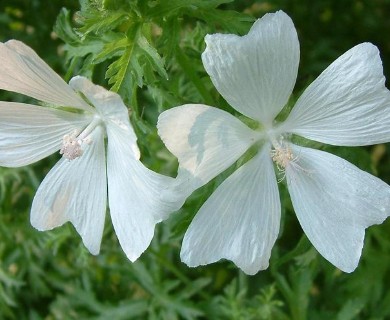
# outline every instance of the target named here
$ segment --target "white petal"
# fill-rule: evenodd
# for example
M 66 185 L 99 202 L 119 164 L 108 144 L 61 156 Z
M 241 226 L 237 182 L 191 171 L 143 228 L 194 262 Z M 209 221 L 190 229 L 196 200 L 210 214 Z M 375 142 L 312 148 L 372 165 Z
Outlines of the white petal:
M 224 258 L 231 260 L 246 273 L 252 275 L 268 267 L 271 250 L 277 238 L 280 220 L 280 202 L 278 188 L 270 155 L 270 149 L 268 145 L 263 150 L 224 181 L 205 203 L 195 217 L 185 235 L 182 246 L 181 259 L 191 267 L 212 263 Z
M 67 112 L 59 110 L 32 105 L 8 102 L 0 102 L 0 166 L 17 167 L 33 163 L 51 154 L 60 148 L 62 141 L 64 135 L 72 133 L 75 130 L 79 130 L 86 126 L 91 120 L 91 117 L 85 115 Z
M 352 272 L 357 266 L 362 251 L 365 229 L 374 224 L 382 223 L 390 213 L 390 187 L 384 182 L 370 174 L 359 169 L 350 163 L 334 155 L 321 151 L 293 146 L 293 151 L 298 160 L 287 167 L 286 171 L 289 190 L 294 208 L 303 230 L 320 254 L 337 267 L 346 272 Z
M 5 43 L 0 43 L 0 61 L 1 65 L 0 80 L 0 88 L 6 90 L 12 91 L 30 96 L 39 100 L 54 104 L 60 106 L 69 106 L 89 111 L 91 111 L 91 107 L 68 86 L 38 55 L 30 48 L 21 42 L 15 40 L 11 40 Z
M 100 86 L 94 84 L 85 77 L 77 76 L 70 80 L 70 86 L 75 90 L 83 93 L 86 97 L 102 116 L 107 125 L 110 124 L 116 125 L 122 127 L 127 133 L 128 144 L 131 145 L 134 155 L 138 160 L 140 157 L 140 153 L 137 144 L 136 145 L 137 138 L 133 129 L 129 122 L 129 117 L 128 110 L 119 95 Z
M 184 201 L 184 199 L 180 202 L 166 202 L 161 200 L 160 195 L 163 189 L 174 183 L 174 179 L 155 173 L 147 168 L 135 157 L 133 152 L 134 146 L 131 145 L 131 132 L 125 130 L 121 127 L 113 125 L 107 125 L 108 142 L 107 163 L 108 185 L 109 203 L 112 222 L 119 241 L 123 249 L 127 256 L 131 261 L 135 261 L 146 249 L 149 245 L 153 237 L 155 225 L 167 217 L 169 213 L 178 209 Z
M 92 140 L 91 144 L 85 144 L 83 148 L 84 152 L 82 156 L 73 160 L 68 160 L 63 157 L 48 174 L 40 186 L 34 198 L 31 211 L 31 223 L 36 229 L 43 231 L 52 229 L 61 225 L 68 221 L 72 223 L 82 238 L 84 244 L 92 254 L 98 254 L 102 237 L 105 217 L 107 197 L 107 185 L 105 163 L 105 155 L 103 133 L 102 127 L 97 127 L 92 134 Z
M 390 93 L 385 87 L 382 64 L 378 49 L 370 43 L 363 43 L 349 50 L 328 67 L 304 92 L 297 102 L 290 115 L 282 126 L 281 130 L 297 134 L 310 139 L 330 144 L 347 146 L 368 145 L 390 141 Z
M 287 102 L 295 84 L 299 61 L 299 43 L 296 31 L 292 21 L 284 12 L 279 11 L 273 14 L 266 14 L 253 25 L 248 35 L 241 37 L 234 35 L 217 34 L 213 35 L 207 35 L 205 39 L 207 46 L 202 56 L 203 63 L 215 86 L 221 94 L 234 108 L 250 118 L 256 119 L 269 127 L 273 120 Z
M 160 114 L 157 126 L 159 134 L 167 147 L 178 159 L 180 164 L 179 168 L 178 179 L 190 179 L 191 187 L 190 193 L 206 183 L 233 164 L 246 150 L 260 138 L 260 133 L 253 131 L 232 115 L 226 112 L 216 108 L 203 105 L 192 105 L 190 104 L 170 109 Z

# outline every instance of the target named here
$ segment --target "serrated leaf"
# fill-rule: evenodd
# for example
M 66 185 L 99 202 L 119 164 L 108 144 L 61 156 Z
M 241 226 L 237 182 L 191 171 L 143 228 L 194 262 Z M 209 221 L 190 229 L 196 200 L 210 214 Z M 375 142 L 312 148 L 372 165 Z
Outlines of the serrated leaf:
M 111 90 L 120 94 L 126 101 L 130 101 L 134 80 L 133 82 L 134 74 L 135 70 L 131 70 L 131 61 L 133 58 L 133 46 L 129 45 L 124 51 L 120 58 L 113 62 L 108 68 L 105 76 L 109 79 L 108 84 L 112 85 Z
M 80 42 L 80 40 L 70 23 L 70 11 L 65 8 L 62 8 L 58 16 L 57 17 L 54 27 L 54 31 L 65 43 L 69 43 Z
M 140 35 L 138 38 L 137 44 L 139 45 L 140 49 L 144 51 L 146 54 L 146 58 L 155 66 L 155 70 L 163 77 L 168 80 L 168 76 L 166 71 L 164 67 L 164 62 L 162 58 L 160 56 L 155 48 L 150 45 L 150 44 L 144 36 Z
M 163 33 L 160 39 L 161 43 L 160 47 L 168 62 L 168 63 L 173 60 L 172 58 L 174 54 L 176 49 L 180 42 L 180 25 L 177 17 L 173 17 L 163 20 L 162 27 Z
M 84 57 L 90 54 L 96 55 L 97 53 L 102 51 L 104 44 L 102 41 L 96 40 L 88 40 L 90 39 L 83 41 L 81 45 L 76 45 L 66 44 L 64 47 L 65 51 L 67 52 L 68 60 L 73 57 Z
M 252 17 L 245 14 L 233 11 L 214 9 L 200 8 L 200 9 L 189 12 L 190 15 L 204 21 L 208 24 L 220 27 L 228 32 L 236 34 L 246 34 L 251 26 L 255 19 Z
M 133 72 L 134 77 L 138 86 L 141 87 L 143 86 L 143 71 L 141 66 L 138 60 L 136 59 L 135 58 L 132 62 L 132 66 Z
M 188 8 L 192 10 L 196 10 L 199 8 L 203 8 L 210 9 L 215 8 L 220 5 L 224 3 L 229 3 L 235 0 L 174 0 L 158 0 L 153 2 L 153 6 L 151 8 L 147 13 L 148 17 L 165 17 L 174 15 L 177 11 L 184 8 Z
M 134 20 L 136 17 L 129 12 L 122 10 L 111 11 L 105 10 L 94 10 L 83 12 L 79 12 L 76 17 L 76 21 L 82 25 L 78 30 L 84 37 L 91 33 L 96 35 L 100 35 L 108 31 L 112 30 L 121 24 L 130 21 Z
M 97 64 L 109 59 L 114 58 L 112 57 L 119 56 L 125 50 L 129 43 L 127 37 L 123 34 L 112 34 L 110 38 L 110 39 L 107 40 L 102 49 L 93 59 L 93 63 Z
M 153 99 L 157 105 L 158 111 L 159 113 L 163 112 L 166 108 L 179 105 L 181 101 L 178 99 L 167 90 L 153 85 L 149 85 L 147 89 Z
M 70 10 L 63 8 L 57 18 L 54 30 L 59 37 L 65 42 L 64 49 L 66 53 L 66 57 L 67 61 L 73 61 L 74 58 L 79 57 L 85 57 L 90 54 L 96 54 L 102 50 L 103 46 L 102 39 L 98 39 L 90 38 L 83 41 L 71 26 Z

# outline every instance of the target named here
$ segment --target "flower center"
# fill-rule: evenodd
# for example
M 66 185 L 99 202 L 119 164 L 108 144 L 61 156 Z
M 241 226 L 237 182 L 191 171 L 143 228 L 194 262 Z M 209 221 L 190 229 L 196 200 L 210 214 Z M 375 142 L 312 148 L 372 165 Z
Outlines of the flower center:
M 277 182 L 283 181 L 286 176 L 286 170 L 287 166 L 293 167 L 295 171 L 299 171 L 308 175 L 311 175 L 314 171 L 301 166 L 299 159 L 299 155 L 294 154 L 289 144 L 284 142 L 283 136 L 282 135 L 278 141 L 274 137 L 270 136 L 270 140 L 272 144 L 273 148 L 270 152 L 270 155 L 276 166 L 278 170 L 281 175 Z
M 277 166 L 280 171 L 284 172 L 286 167 L 291 161 L 295 161 L 296 159 L 290 147 L 284 143 L 283 137 L 282 136 L 278 142 L 275 138 L 271 138 L 271 142 L 273 146 L 273 148 L 271 151 L 271 156 L 272 160 L 276 163 Z
M 289 163 L 295 158 L 293 154 L 291 149 L 287 146 L 288 147 L 280 147 L 282 148 L 276 147 L 271 150 L 271 157 L 272 159 L 276 164 L 279 170 L 284 170 Z
M 62 146 L 60 150 L 60 154 L 64 157 L 69 160 L 73 160 L 79 157 L 83 154 L 83 151 L 81 147 L 83 140 L 77 138 L 77 132 L 76 130 L 70 134 L 68 134 L 63 137 L 63 141 Z
M 290 164 L 290 163 L 298 166 L 296 162 L 297 162 L 298 158 L 293 152 L 289 144 L 284 142 L 283 135 L 278 140 L 271 135 L 270 138 L 273 148 L 270 152 L 270 155 L 276 166 L 281 176 L 278 180 L 278 182 L 283 181 L 286 176 L 286 169 Z
M 60 154 L 64 157 L 69 160 L 73 160 L 82 156 L 83 152 L 82 145 L 86 143 L 89 144 L 93 141 L 90 137 L 91 134 L 96 127 L 101 124 L 102 120 L 98 116 L 79 134 L 79 130 L 75 130 L 71 133 L 64 136 L 63 139 L 62 146 L 60 150 Z

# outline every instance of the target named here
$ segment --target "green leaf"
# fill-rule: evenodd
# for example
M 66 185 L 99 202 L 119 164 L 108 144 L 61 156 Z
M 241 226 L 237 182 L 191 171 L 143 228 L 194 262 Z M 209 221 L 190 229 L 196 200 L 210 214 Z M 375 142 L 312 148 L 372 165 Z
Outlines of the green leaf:
M 71 25 L 70 20 L 71 20 L 70 15 L 70 11 L 65 8 L 62 8 L 58 16 L 57 17 L 56 22 L 54 26 L 54 30 L 59 37 L 66 43 L 70 44 L 71 43 L 81 43 L 80 39 L 76 33 Z
M 255 19 L 245 14 L 233 11 L 222 10 L 216 9 L 211 10 L 206 8 L 190 11 L 191 16 L 198 18 L 204 21 L 210 25 L 215 25 L 213 26 L 219 27 L 226 31 L 231 33 L 243 35 L 247 33 L 250 27 Z
M 129 41 L 126 35 L 122 34 L 116 34 L 114 33 L 110 35 L 109 39 L 107 39 L 102 49 L 99 53 L 97 53 L 93 59 L 93 64 L 97 64 L 110 59 L 117 56 L 120 56 L 123 52 L 129 45 Z
M 66 78 L 70 78 L 72 75 L 73 69 L 78 60 L 77 58 L 85 58 L 91 54 L 91 57 L 84 62 L 84 66 L 80 69 L 82 69 L 79 74 L 89 75 L 92 71 L 93 67 L 91 64 L 92 56 L 97 55 L 100 51 L 101 52 L 104 44 L 101 39 L 90 38 L 82 40 L 79 35 L 71 26 L 70 17 L 70 11 L 64 8 L 63 8 L 57 18 L 54 30 L 59 37 L 65 42 L 64 49 L 66 53 L 66 60 L 70 63 L 71 67 L 66 76 Z
M 137 43 L 141 50 L 143 50 L 145 54 L 145 57 L 152 63 L 155 68 L 155 69 L 160 75 L 166 79 L 168 79 L 168 75 L 164 67 L 164 62 L 162 58 L 160 56 L 155 48 L 150 45 L 150 44 L 144 36 L 140 35 L 138 39 Z
M 126 48 L 121 54 L 120 58 L 113 62 L 108 68 L 105 76 L 109 79 L 108 83 L 112 85 L 111 90 L 118 93 L 122 95 L 122 98 L 127 101 L 131 100 L 132 91 L 134 88 L 134 78 L 138 79 L 142 79 L 140 72 L 142 72 L 139 67 L 134 67 L 133 58 L 134 60 L 134 45 L 129 44 Z M 138 85 L 140 86 L 143 84 L 138 82 Z
M 76 18 L 76 22 L 82 25 L 78 30 L 81 34 L 85 37 L 91 33 L 96 35 L 100 35 L 106 32 L 114 29 L 120 25 L 126 23 L 132 23 L 136 20 L 136 16 L 131 14 L 132 13 L 122 10 L 117 10 L 113 11 L 109 10 L 95 10 L 97 9 L 84 12 L 79 12 Z
M 362 310 L 365 306 L 364 300 L 357 298 L 353 299 L 351 299 L 346 302 L 342 308 L 337 314 L 336 320 L 350 320 L 357 319 L 357 317 Z
M 308 252 L 311 252 L 312 246 L 306 235 L 302 234 L 301 238 L 295 248 L 288 253 L 277 260 L 273 261 L 272 268 L 275 268 L 275 270 L 284 264 Z

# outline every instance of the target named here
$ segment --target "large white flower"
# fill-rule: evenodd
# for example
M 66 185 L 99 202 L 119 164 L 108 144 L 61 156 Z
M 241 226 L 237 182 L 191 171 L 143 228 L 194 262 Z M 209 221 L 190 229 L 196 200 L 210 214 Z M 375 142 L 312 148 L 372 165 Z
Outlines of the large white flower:
M 369 43 L 360 44 L 345 53 L 326 69 L 302 94 L 289 116 L 283 123 L 276 123 L 275 118 L 288 101 L 296 79 L 299 60 L 299 44 L 296 31 L 290 18 L 280 11 L 274 14 L 268 14 L 255 22 L 247 36 L 216 34 L 206 36 L 207 47 L 202 56 L 203 63 L 215 86 L 224 98 L 240 113 L 257 121 L 261 126 L 261 130 L 253 130 L 227 112 L 204 105 L 186 105 L 174 108 L 161 114 L 158 124 L 159 133 L 169 150 L 178 157 L 180 163 L 178 177 L 181 189 L 190 192 L 206 183 L 231 165 L 252 146 L 258 146 L 258 153 L 226 179 L 203 205 L 192 222 L 184 237 L 181 254 L 182 260 L 190 266 L 204 265 L 225 258 L 231 260 L 246 273 L 253 274 L 268 267 L 271 250 L 278 236 L 281 210 L 274 164 L 286 179 L 295 211 L 304 231 L 317 250 L 328 260 L 343 271 L 350 272 L 356 268 L 362 250 L 365 228 L 382 222 L 390 213 L 390 187 L 379 179 L 359 169 L 347 161 L 328 153 L 292 144 L 290 138 L 294 134 L 324 143 L 342 146 L 360 146 L 390 141 L 390 93 L 385 87 L 381 61 L 376 47 Z
M 136 260 L 148 246 L 153 236 L 155 224 L 167 217 L 168 213 L 177 209 L 176 204 L 160 200 L 161 189 L 172 183 L 174 179 L 160 175 L 144 167 L 140 160 L 140 153 L 136 142 L 137 138 L 129 121 L 127 109 L 118 95 L 92 83 L 84 77 L 74 77 L 68 85 L 30 48 L 18 41 L 12 40 L 0 45 L 0 88 L 24 94 L 48 103 L 51 107 L 40 106 L 10 102 L 0 102 L 0 165 L 10 167 L 24 166 L 37 161 L 59 150 L 63 157 L 47 175 L 37 191 L 33 201 L 31 212 L 31 224 L 39 230 L 49 230 L 70 221 L 81 236 L 85 245 L 92 254 L 99 254 L 104 224 L 107 201 L 107 183 L 109 204 L 112 222 L 119 241 L 128 258 L 132 261 Z M 106 164 L 105 137 L 107 135 L 107 166 Z

